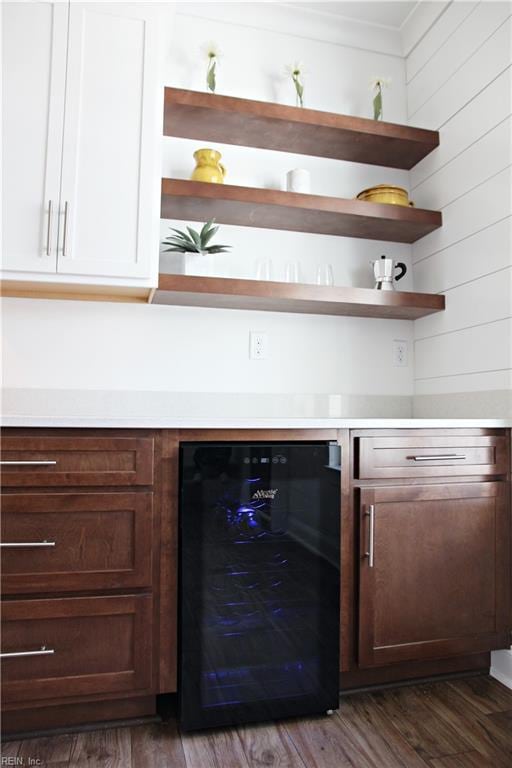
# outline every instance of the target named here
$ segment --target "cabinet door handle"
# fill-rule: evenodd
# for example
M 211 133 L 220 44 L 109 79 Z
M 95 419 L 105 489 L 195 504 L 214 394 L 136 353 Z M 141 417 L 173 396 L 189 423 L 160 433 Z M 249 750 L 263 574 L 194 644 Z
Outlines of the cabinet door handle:
M 49 256 L 51 255 L 51 243 L 52 223 L 53 211 L 52 204 L 52 200 L 49 200 L 48 205 L 48 223 L 47 227 L 46 250 L 46 255 Z
M 27 657 L 34 656 L 51 655 L 55 653 L 55 649 L 48 649 L 43 645 L 40 649 L 31 651 L 7 652 L 0 652 L 0 658 L 8 658 Z
M 364 553 L 368 560 L 368 564 L 369 568 L 374 568 L 375 533 L 375 508 L 373 504 L 368 506 L 368 510 L 365 514 L 369 517 L 369 540 L 368 551 Z
M 1 466 L 53 466 L 57 464 L 57 460 L 15 460 L 11 461 L 7 460 L 1 460 L 0 463 Z
M 65 258 L 67 255 L 67 248 L 68 226 L 68 211 L 69 205 L 68 201 L 65 201 L 64 210 L 64 218 L 63 235 L 62 254 Z
M 55 547 L 56 543 L 55 541 L 49 541 L 45 540 L 40 542 L 0 542 L 0 548 L 23 548 L 46 547 Z
M 445 460 L 465 460 L 467 455 L 461 454 L 447 454 L 443 455 L 430 455 L 410 456 L 406 458 L 416 461 L 422 461 Z

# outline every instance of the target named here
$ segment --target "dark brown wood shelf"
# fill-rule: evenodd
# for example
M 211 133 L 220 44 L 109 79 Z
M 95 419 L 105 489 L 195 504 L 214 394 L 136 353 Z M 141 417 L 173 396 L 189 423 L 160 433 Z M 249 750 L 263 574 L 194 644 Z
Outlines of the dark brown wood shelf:
M 363 118 L 251 100 L 166 87 L 165 94 L 164 135 L 225 143 L 336 159 L 403 169 L 410 169 L 440 144 L 438 132 Z
M 372 289 L 345 287 L 329 287 L 313 285 L 214 277 L 202 277 L 160 273 L 159 286 L 152 298 L 152 303 L 173 305 L 301 313 L 412 320 L 443 310 L 445 306 L 445 299 L 443 295 L 393 291 L 379 291 Z
M 219 223 L 388 241 L 395 242 L 412 243 L 441 226 L 442 222 L 441 213 L 417 208 L 306 194 L 302 194 L 275 190 L 172 179 L 162 179 L 161 218 L 205 221 L 214 217 Z

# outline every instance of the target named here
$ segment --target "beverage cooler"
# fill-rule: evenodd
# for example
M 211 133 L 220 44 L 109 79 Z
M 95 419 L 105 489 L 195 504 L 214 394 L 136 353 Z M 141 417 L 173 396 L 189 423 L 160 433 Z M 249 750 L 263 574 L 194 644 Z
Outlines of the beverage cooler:
M 181 727 L 187 730 L 321 713 L 338 707 L 339 659 L 340 523 L 340 473 L 339 446 L 327 443 L 222 443 L 183 443 L 180 450 L 180 540 L 179 695 Z

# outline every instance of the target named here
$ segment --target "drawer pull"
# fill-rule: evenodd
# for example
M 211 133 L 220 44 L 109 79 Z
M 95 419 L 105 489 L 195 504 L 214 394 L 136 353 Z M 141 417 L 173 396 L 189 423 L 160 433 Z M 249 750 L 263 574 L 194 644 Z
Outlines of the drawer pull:
M 17 461 L 1 460 L 0 465 L 5 466 L 53 466 L 57 464 L 57 460 L 21 460 Z
M 369 518 L 369 544 L 368 551 L 364 553 L 368 560 L 368 567 L 373 569 L 374 565 L 374 556 L 375 534 L 375 508 L 373 504 L 368 506 L 368 512 L 365 513 Z
M 55 649 L 48 649 L 43 645 L 40 649 L 31 651 L 9 652 L 0 652 L 0 658 L 10 658 L 25 657 L 47 655 L 51 655 L 55 653 Z
M 465 460 L 467 455 L 461 454 L 448 454 L 444 455 L 430 455 L 410 456 L 406 458 L 416 461 L 422 461 L 445 460 Z
M 1 542 L 0 545 L 1 548 L 17 548 L 50 547 L 55 547 L 56 543 L 55 541 L 49 541 L 45 540 L 41 542 Z

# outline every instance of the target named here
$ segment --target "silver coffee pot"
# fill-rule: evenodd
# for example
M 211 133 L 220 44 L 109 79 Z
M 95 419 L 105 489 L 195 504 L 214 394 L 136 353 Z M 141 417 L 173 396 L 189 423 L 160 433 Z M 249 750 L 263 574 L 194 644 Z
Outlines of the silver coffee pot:
M 374 268 L 375 284 L 375 288 L 379 290 L 395 290 L 394 281 L 397 281 L 404 277 L 407 271 L 406 265 L 401 262 L 396 262 L 391 258 L 382 255 L 380 259 L 371 262 Z M 395 275 L 396 269 L 400 270 L 399 274 Z

